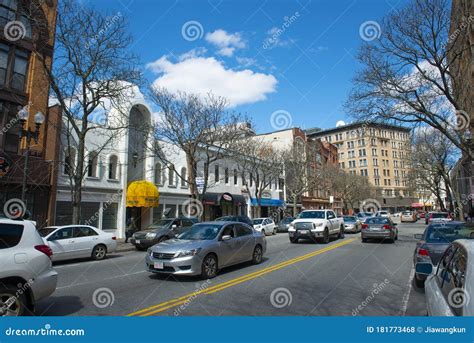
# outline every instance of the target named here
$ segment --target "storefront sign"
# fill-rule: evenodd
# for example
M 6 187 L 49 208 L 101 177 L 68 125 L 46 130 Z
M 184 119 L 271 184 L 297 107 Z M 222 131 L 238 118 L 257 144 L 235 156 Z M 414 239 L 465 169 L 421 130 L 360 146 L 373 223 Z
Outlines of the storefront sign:
M 196 186 L 199 194 L 202 194 L 203 193 L 204 183 L 204 178 L 202 177 L 196 177 Z
M 233 200 L 233 199 L 232 195 L 228 193 L 224 193 L 224 195 L 223 193 L 221 199 L 225 201 L 232 202 Z
M 1 178 L 7 175 L 10 170 L 11 165 L 9 161 L 4 157 L 1 157 L 0 155 L 0 178 Z
M 263 191 L 262 194 L 261 198 L 264 199 L 271 199 L 272 197 L 272 195 L 270 191 Z

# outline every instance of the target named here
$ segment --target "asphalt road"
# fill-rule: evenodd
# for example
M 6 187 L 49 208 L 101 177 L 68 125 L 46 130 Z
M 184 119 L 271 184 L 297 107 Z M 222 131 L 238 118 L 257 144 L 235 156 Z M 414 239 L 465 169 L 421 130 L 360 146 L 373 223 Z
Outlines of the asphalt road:
M 393 244 L 376 242 L 361 243 L 360 234 L 354 235 L 347 234 L 344 240 L 333 240 L 327 245 L 308 242 L 290 243 L 286 233 L 267 237 L 268 249 L 263 263 L 257 266 L 245 264 L 222 270 L 216 278 L 205 282 L 196 278 L 155 275 L 145 271 L 144 252 L 126 252 L 112 255 L 104 261 L 74 261 L 55 264 L 59 275 L 58 288 L 52 296 L 38 303 L 36 315 L 60 316 L 65 315 L 208 315 L 216 316 L 225 315 L 309 315 L 320 316 L 343 315 L 384 316 L 407 315 L 426 315 L 424 293 L 413 285 L 412 257 L 415 244 L 413 234 L 422 232 L 425 227 L 420 220 L 417 224 L 399 224 L 399 240 Z

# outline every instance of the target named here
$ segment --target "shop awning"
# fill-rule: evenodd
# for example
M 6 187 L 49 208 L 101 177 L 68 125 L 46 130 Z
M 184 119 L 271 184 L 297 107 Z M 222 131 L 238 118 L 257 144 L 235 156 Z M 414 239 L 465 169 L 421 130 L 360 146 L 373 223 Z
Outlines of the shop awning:
M 126 207 L 158 207 L 159 203 L 159 192 L 156 186 L 151 182 L 143 180 L 138 181 L 134 181 L 130 183 L 127 189 L 126 200 Z
M 261 198 L 260 204 L 261 206 L 265 206 L 280 207 L 285 205 L 284 201 L 279 199 L 271 199 L 263 198 L 262 200 Z M 258 206 L 258 204 L 257 199 L 253 198 L 251 200 L 251 205 L 254 206 Z
M 203 194 L 202 203 L 205 205 L 217 205 L 219 202 L 219 194 L 217 193 L 208 193 L 210 192 Z
M 202 203 L 205 205 L 219 205 L 226 202 L 228 203 L 232 203 L 233 205 L 240 206 L 245 205 L 246 201 L 244 196 L 239 194 L 221 193 L 205 193 L 202 199 Z

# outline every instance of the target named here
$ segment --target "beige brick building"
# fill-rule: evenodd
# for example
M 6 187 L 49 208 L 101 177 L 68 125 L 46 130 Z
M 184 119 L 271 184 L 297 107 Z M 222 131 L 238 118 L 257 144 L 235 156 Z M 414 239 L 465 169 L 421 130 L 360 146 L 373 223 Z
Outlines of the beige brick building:
M 326 130 L 314 129 L 307 130 L 307 136 L 314 138 L 319 138 L 335 145 L 338 149 L 339 167 L 348 173 L 366 176 L 375 188 L 376 192 L 375 197 L 380 203 L 383 209 L 387 209 L 393 212 L 408 208 L 418 200 L 410 187 L 408 177 L 410 166 L 410 129 L 397 126 L 381 124 L 354 123 Z

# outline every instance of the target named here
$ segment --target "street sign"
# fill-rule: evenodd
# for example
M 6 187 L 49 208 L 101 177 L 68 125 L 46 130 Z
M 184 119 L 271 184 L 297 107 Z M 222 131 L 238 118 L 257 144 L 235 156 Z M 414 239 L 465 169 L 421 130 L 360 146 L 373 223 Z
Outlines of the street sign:
M 330 196 L 329 199 L 329 201 L 331 204 L 334 203 L 334 196 Z
M 204 178 L 202 177 L 197 177 L 196 180 L 196 186 L 199 194 L 202 194 L 203 193 L 204 185 Z

